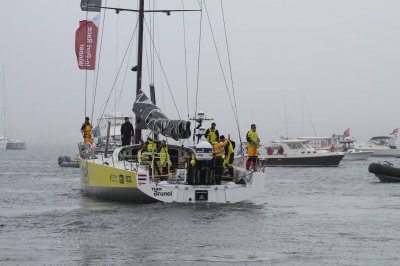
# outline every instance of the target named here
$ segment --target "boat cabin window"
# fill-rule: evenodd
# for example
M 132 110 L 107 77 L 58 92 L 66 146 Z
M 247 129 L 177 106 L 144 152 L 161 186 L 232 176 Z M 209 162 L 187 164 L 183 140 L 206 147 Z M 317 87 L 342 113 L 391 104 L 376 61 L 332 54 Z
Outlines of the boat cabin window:
M 289 149 L 296 150 L 304 149 L 304 146 L 300 143 L 287 143 L 287 147 L 288 145 Z

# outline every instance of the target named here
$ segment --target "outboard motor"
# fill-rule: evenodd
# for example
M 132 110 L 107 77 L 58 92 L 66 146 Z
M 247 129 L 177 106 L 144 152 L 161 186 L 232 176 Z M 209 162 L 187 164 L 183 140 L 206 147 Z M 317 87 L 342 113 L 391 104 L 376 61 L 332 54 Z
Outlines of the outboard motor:
M 192 166 L 188 179 L 188 183 L 194 185 L 210 185 L 215 183 L 215 172 L 213 168 L 213 149 L 211 144 L 205 139 L 201 138 L 199 142 L 195 148 L 195 155 L 196 159 L 195 166 Z

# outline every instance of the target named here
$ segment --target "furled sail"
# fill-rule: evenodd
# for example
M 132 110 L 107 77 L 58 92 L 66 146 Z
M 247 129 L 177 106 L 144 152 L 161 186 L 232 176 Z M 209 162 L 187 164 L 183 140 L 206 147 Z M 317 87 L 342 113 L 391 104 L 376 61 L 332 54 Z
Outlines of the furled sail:
M 189 138 L 191 134 L 190 127 L 190 121 L 180 120 L 171 120 L 166 117 L 156 105 L 152 103 L 150 99 L 140 90 L 133 106 L 133 112 L 142 120 L 143 120 L 147 128 L 153 131 L 166 137 L 170 137 L 176 140 Z

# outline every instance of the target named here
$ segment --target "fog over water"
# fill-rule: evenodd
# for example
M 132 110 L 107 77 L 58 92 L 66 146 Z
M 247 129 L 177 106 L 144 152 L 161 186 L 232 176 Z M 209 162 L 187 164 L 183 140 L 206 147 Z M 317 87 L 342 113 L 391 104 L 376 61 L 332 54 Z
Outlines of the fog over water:
M 251 1 L 228 0 L 223 3 L 241 133 L 245 133 L 252 122 L 257 123 L 261 140 L 266 142 L 287 134 L 291 136 L 314 136 L 313 125 L 319 137 L 342 133 L 347 127 L 359 141 L 367 141 L 371 136 L 388 134 L 400 125 L 398 117 L 400 92 L 400 28 L 400 1 L 309 0 L 301 1 L 290 0 L 276 1 L 255 0 Z M 80 137 L 79 129 L 85 115 L 85 81 L 87 77 L 87 114 L 91 114 L 95 73 L 78 70 L 75 54 L 75 34 L 79 21 L 86 19 L 86 13 L 80 10 L 80 1 L 62 0 L 56 1 L 44 0 L 3 1 L 0 10 L 0 64 L 5 68 L 6 122 L 7 135 L 25 139 L 29 142 L 76 143 Z M 173 13 L 170 17 L 160 13 L 154 21 L 157 26 L 155 41 L 168 81 L 182 118 L 187 118 L 188 110 L 193 116 L 197 84 L 197 64 L 200 12 L 187 12 L 185 16 L 189 95 L 187 103 L 186 94 L 182 13 Z M 198 106 L 214 119 L 223 134 L 238 135 L 217 58 L 206 13 L 204 8 L 202 30 Z M 136 23 L 136 14 L 122 11 L 119 15 L 107 10 L 103 38 L 94 119 L 98 118 L 111 89 Z M 112 92 L 107 112 L 116 110 L 130 115 L 135 93 L 136 74 L 128 70 L 136 64 L 136 38 L 133 49 L 128 49 L 130 59 L 122 64 L 120 76 L 116 84 L 117 92 Z M 229 86 L 230 82 L 220 1 L 205 1 Z M 166 82 L 156 60 L 154 81 L 157 91 L 157 102 L 169 117 L 178 117 Z M 157 9 L 182 9 L 181 0 L 155 1 Z M 135 9 L 138 1 L 110 0 L 106 5 Z M 150 52 L 145 52 L 143 86 L 148 92 Z M 198 9 L 198 1 L 185 1 L 185 9 Z M 151 42 L 147 36 L 144 48 L 149 51 Z M 3 115 L 0 115 L 0 133 L 4 130 Z M 148 26 L 153 22 L 148 14 L 145 20 Z

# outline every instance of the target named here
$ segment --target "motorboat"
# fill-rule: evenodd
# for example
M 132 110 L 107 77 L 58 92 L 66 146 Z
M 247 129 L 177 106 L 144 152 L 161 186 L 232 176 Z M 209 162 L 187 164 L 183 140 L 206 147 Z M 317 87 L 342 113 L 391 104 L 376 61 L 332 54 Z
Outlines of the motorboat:
M 371 163 L 368 168 L 369 172 L 375 174 L 376 177 L 382 182 L 400 182 L 400 168 L 398 168 L 394 167 L 392 163 L 387 161 L 386 161 L 382 163 Z
M 271 144 L 266 147 L 264 152 L 259 158 L 259 165 L 262 166 L 273 167 L 277 166 L 290 167 L 321 167 L 338 166 L 345 154 L 341 152 L 331 152 L 323 150 L 316 150 L 309 144 L 309 140 L 303 139 L 293 139 L 289 140 L 280 140 L 271 142 Z
M 371 151 L 366 151 L 358 149 L 355 148 L 355 140 L 352 138 L 347 138 L 339 141 L 339 150 L 344 153 L 345 156 L 344 156 L 343 160 L 366 160 L 375 152 Z
M 3 136 L 0 135 L 0 150 L 5 150 L 6 148 L 6 146 L 8 139 Z
M 26 142 L 22 140 L 16 139 L 11 139 L 7 141 L 6 146 L 6 150 L 24 150 L 28 147 L 26 147 Z
M 367 143 L 355 145 L 355 148 L 358 149 L 365 151 L 371 151 L 375 152 L 370 156 L 395 157 L 399 157 L 400 155 L 400 149 L 397 148 L 396 144 L 397 134 L 394 134 L 390 136 L 377 136 L 370 139 Z

